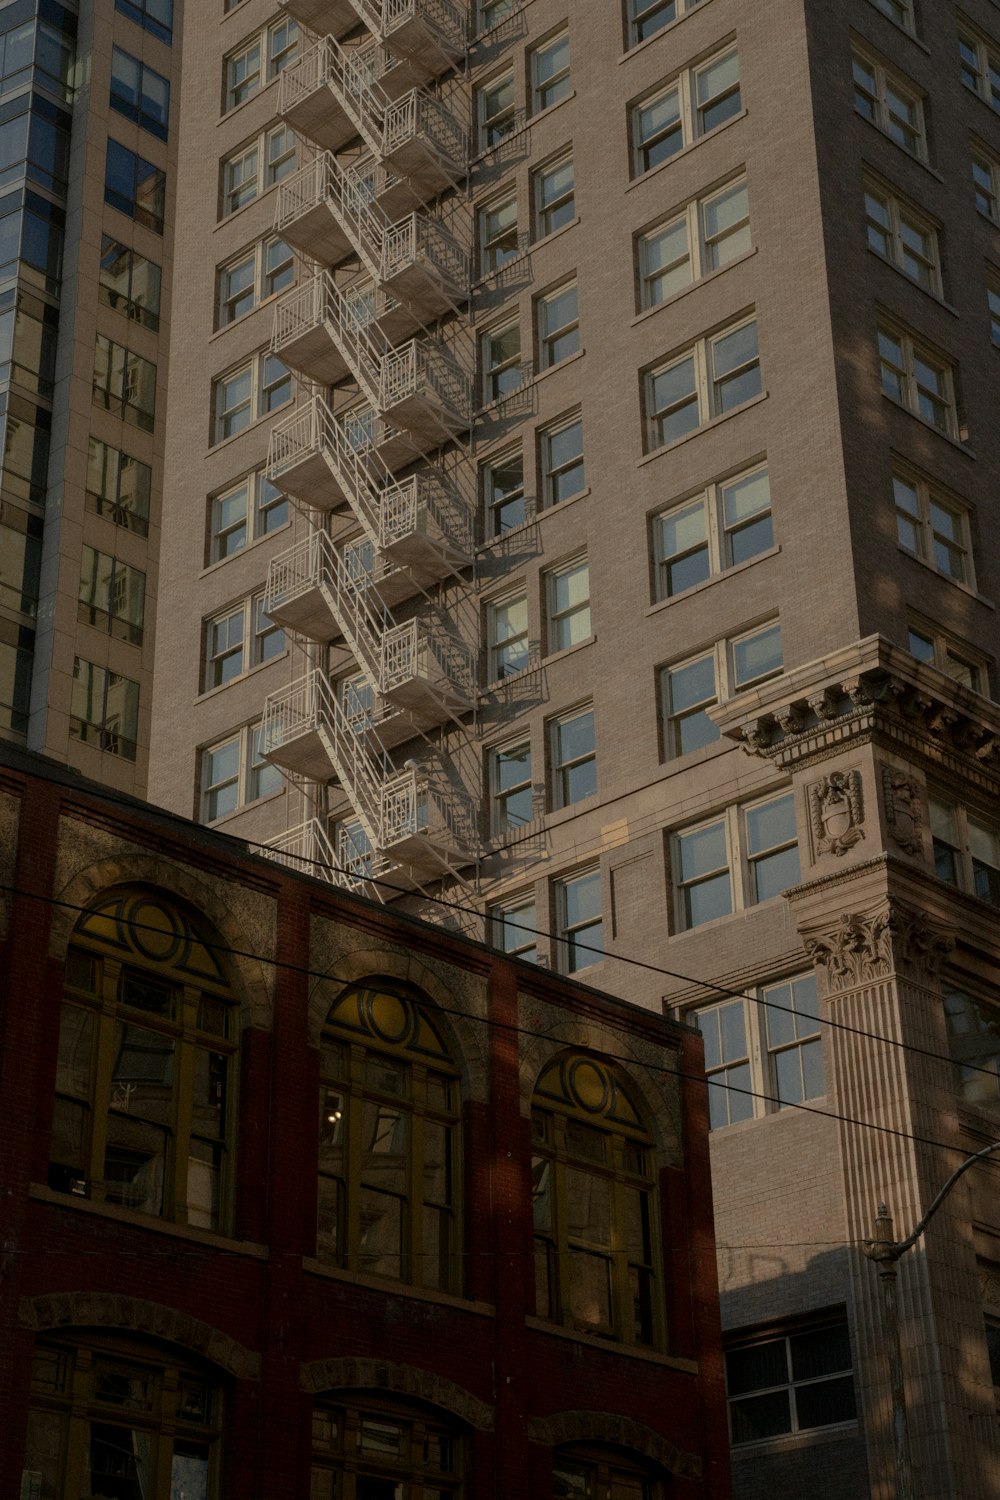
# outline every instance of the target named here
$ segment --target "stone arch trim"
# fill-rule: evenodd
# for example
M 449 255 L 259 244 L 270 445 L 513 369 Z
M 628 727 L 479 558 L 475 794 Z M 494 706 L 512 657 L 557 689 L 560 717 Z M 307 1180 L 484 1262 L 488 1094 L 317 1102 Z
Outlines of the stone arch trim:
M 522 1041 L 519 1069 L 522 1116 L 529 1117 L 536 1084 L 546 1066 L 562 1052 L 575 1049 L 596 1054 L 620 1067 L 640 1100 L 649 1130 L 663 1155 L 663 1164 L 680 1165 L 684 1158 L 679 1081 L 665 1075 L 680 1067 L 679 1055 L 672 1048 L 615 1029 L 590 1016 L 569 1016 L 565 1011 L 531 1006 L 521 1011 Z
M 254 952 L 254 943 L 222 897 L 206 882 L 178 861 L 156 856 L 124 853 L 116 858 L 101 860 L 77 872 L 60 892 L 53 910 L 49 956 L 63 960 L 81 909 L 117 887 L 149 886 L 192 907 L 211 924 L 227 948 L 229 962 L 238 979 L 243 1025 L 267 1028 L 271 1027 L 274 966 L 244 955 Z
M 102 1292 L 69 1292 L 22 1299 L 19 1310 L 21 1326 L 40 1332 L 78 1328 L 100 1328 L 129 1332 L 173 1343 L 210 1361 L 236 1378 L 254 1380 L 259 1378 L 259 1356 L 216 1328 L 186 1313 L 149 1300 Z
M 438 1375 L 409 1365 L 377 1360 L 350 1357 L 311 1361 L 302 1366 L 300 1380 L 303 1389 L 312 1395 L 340 1390 L 372 1390 L 424 1401 L 448 1412 L 479 1431 L 490 1432 L 494 1427 L 494 1409 L 459 1386 Z
M 682 1451 L 661 1434 L 630 1418 L 602 1412 L 571 1410 L 554 1414 L 546 1418 L 531 1418 L 528 1423 L 528 1439 L 553 1447 L 585 1442 L 603 1442 L 627 1449 L 659 1465 L 673 1475 L 698 1478 L 703 1474 L 700 1456 Z
M 388 946 L 368 947 L 340 955 L 327 974 L 317 979 L 310 994 L 308 1027 L 310 1044 L 317 1045 L 331 1005 L 348 986 L 380 975 L 412 985 L 440 1007 L 446 1034 L 453 1039 L 457 1052 L 456 1061 L 464 1072 L 469 1098 L 485 1103 L 488 1093 L 487 1030 L 485 1012 L 479 1017 L 467 1012 L 461 1001 L 434 970 L 416 954 Z

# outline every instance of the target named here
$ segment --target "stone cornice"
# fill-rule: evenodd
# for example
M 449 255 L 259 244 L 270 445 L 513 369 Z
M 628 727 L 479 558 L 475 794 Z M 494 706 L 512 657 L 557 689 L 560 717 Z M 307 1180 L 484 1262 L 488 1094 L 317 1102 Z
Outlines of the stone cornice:
M 994 789 L 1000 776 L 1000 708 L 877 635 L 855 643 L 850 647 L 791 671 L 709 711 L 724 736 L 741 743 L 747 753 L 771 759 L 787 770 L 806 760 L 829 755 L 852 742 L 875 738 L 911 757 L 916 754 L 950 766 L 956 772 Z

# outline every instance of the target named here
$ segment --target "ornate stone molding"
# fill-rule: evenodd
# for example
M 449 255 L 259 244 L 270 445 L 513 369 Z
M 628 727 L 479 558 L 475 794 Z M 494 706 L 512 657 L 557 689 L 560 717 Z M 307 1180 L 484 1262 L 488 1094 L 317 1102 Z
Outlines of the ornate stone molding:
M 922 912 L 891 897 L 872 911 L 857 913 L 843 912 L 834 924 L 802 931 L 803 943 L 813 963 L 826 969 L 830 992 L 838 992 L 886 978 L 897 972 L 925 982 L 936 976 L 943 959 L 955 945 L 955 935 Z
M 545 1418 L 530 1418 L 527 1425 L 528 1435 L 531 1440 L 553 1447 L 569 1443 L 596 1441 L 614 1444 L 650 1459 L 674 1475 L 700 1479 L 702 1471 L 701 1460 L 697 1455 L 683 1452 L 661 1434 L 630 1418 L 609 1413 L 577 1410 L 557 1413 Z
M 808 787 L 808 795 L 814 850 L 817 855 L 827 853 L 842 856 L 864 838 L 864 813 L 861 776 L 857 770 L 834 771 Z
M 976 770 L 1000 775 L 1000 713 L 985 699 L 877 635 L 790 672 L 710 711 L 723 734 L 741 744 L 747 753 L 775 760 L 787 767 L 877 732 L 911 752 L 917 746 L 940 757 L 944 752 Z
M 921 853 L 923 845 L 921 829 L 922 800 L 918 781 L 896 767 L 884 766 L 882 770 L 883 799 L 890 838 L 907 853 L 917 855 Z
M 127 1331 L 168 1341 L 205 1357 L 237 1378 L 259 1379 L 259 1355 L 245 1348 L 223 1332 L 179 1310 L 152 1301 L 114 1293 L 90 1291 L 56 1293 L 22 1300 L 19 1309 L 21 1326 L 40 1331 L 81 1327 L 97 1327 Z
M 417 1367 L 392 1361 L 350 1357 L 333 1357 L 307 1362 L 301 1366 L 300 1383 L 303 1390 L 311 1394 L 342 1389 L 377 1390 L 425 1401 L 451 1413 L 479 1431 L 493 1431 L 494 1412 L 492 1407 L 463 1388 L 441 1376 Z

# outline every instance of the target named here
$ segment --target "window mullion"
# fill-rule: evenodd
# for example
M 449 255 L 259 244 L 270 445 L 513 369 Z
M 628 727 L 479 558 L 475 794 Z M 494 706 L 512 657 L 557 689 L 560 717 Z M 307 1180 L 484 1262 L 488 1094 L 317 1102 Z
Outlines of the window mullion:
M 364 1057 L 361 1047 L 351 1045 L 350 1050 L 349 1077 L 350 1085 L 345 1102 L 347 1117 L 347 1148 L 344 1174 L 346 1190 L 346 1229 L 344 1237 L 342 1256 L 345 1265 L 353 1271 L 357 1271 L 360 1257 L 360 1234 L 361 1216 L 360 1209 L 363 1153 Z
M 714 483 L 708 486 L 706 493 L 706 502 L 710 553 L 712 574 L 720 572 L 727 566 L 723 537 L 723 528 L 721 517 L 722 496 L 720 484 Z
M 749 906 L 749 870 L 744 847 L 743 831 L 740 825 L 741 809 L 736 806 L 728 806 L 725 815 L 725 824 L 730 877 L 733 899 L 733 910 L 743 910 Z
M 173 1173 L 167 1172 L 164 1195 L 171 1191 L 169 1184 L 172 1176 L 173 1211 L 170 1216 L 175 1222 L 186 1223 L 188 1211 L 188 1194 L 187 1190 L 193 1114 L 195 1048 L 190 1033 L 197 1018 L 199 991 L 191 986 L 185 986 L 180 997 L 181 1012 L 183 1024 L 182 1035 L 178 1038 L 177 1073 L 174 1090 L 173 1153 Z
M 750 1083 L 754 1096 L 750 1101 L 754 1116 L 764 1114 L 773 1108 L 769 1098 L 777 1092 L 770 1071 L 770 1054 L 767 1044 L 767 1014 L 764 1002 L 757 1000 L 746 1000 L 745 1004 L 749 1010 L 748 1024 Z
M 698 394 L 700 423 L 706 423 L 714 414 L 710 398 L 708 367 L 710 356 L 709 342 L 703 339 L 696 346 L 694 351 Z
M 554 1302 L 555 1321 L 564 1326 L 571 1326 L 568 1286 L 569 1249 L 567 1230 L 568 1217 L 565 1139 L 565 1120 L 557 1113 L 553 1118 L 553 1147 L 550 1163 L 552 1178 L 552 1198 L 551 1243 L 556 1265 L 549 1268 L 550 1296 Z
M 611 1184 L 612 1212 L 612 1301 L 614 1309 L 613 1327 L 618 1339 L 629 1340 L 632 1335 L 631 1287 L 629 1269 L 626 1189 L 623 1181 L 622 1138 L 617 1134 L 611 1137 L 613 1176 Z
M 410 1147 L 408 1169 L 408 1191 L 409 1207 L 405 1238 L 407 1259 L 409 1263 L 402 1268 L 403 1279 L 420 1286 L 428 1285 L 423 1253 L 424 1199 L 424 1167 L 425 1151 L 424 1132 L 426 1093 L 426 1069 L 418 1064 L 411 1064 Z
M 91 1196 L 100 1201 L 105 1197 L 104 1166 L 107 1138 L 107 1119 L 110 1103 L 115 1057 L 115 1038 L 117 990 L 122 967 L 120 961 L 104 958 L 101 964 L 101 990 L 102 1008 L 96 1017 L 97 1049 L 94 1073 L 94 1107 L 91 1113 L 91 1135 L 88 1177 Z
M 682 149 L 692 143 L 695 138 L 694 121 L 696 117 L 696 103 L 694 97 L 696 86 L 696 76 L 693 70 L 689 70 L 684 73 L 679 81 L 678 90 L 683 130 Z

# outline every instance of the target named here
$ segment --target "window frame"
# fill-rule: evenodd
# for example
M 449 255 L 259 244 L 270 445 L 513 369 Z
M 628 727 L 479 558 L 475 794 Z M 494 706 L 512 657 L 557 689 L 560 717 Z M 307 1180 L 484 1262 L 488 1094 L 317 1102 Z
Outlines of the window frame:
M 109 107 L 162 141 L 168 140 L 170 102 L 170 79 L 156 71 L 141 59 L 134 56 L 116 44 L 112 47 L 112 60 Z M 127 91 L 116 93 L 116 81 L 120 82 L 122 75 L 120 69 L 116 74 L 116 63 L 130 64 L 137 74 L 132 92 L 138 102 L 133 102 Z M 165 99 L 164 105 L 155 110 L 147 107 L 146 100 L 152 98 L 147 89 L 147 76 L 161 86 Z
M 603 962 L 607 955 L 604 947 L 603 880 L 599 863 L 594 862 L 564 873 L 551 880 L 551 909 L 555 919 L 554 947 L 555 967 L 561 974 L 575 974 Z M 582 913 L 576 921 L 572 919 L 569 904 L 571 892 L 579 887 L 590 886 L 595 882 L 598 897 L 596 917 L 592 912 Z M 578 962 L 578 946 L 583 952 L 582 962 Z M 581 940 L 580 933 L 587 935 L 587 940 Z
M 576 648 L 590 640 L 593 636 L 592 625 L 589 559 L 586 551 L 582 551 L 545 571 L 543 575 L 547 656 Z M 560 580 L 585 572 L 586 598 L 559 605 L 558 592 Z M 564 641 L 560 639 L 564 627 L 568 624 L 572 635 L 576 631 L 575 620 L 586 616 L 586 631 L 579 639 Z
M 752 851 L 748 818 L 783 801 L 789 802 L 794 818 L 795 808 L 794 794 L 789 790 L 776 790 L 766 796 L 743 803 L 730 804 L 720 813 L 674 829 L 670 835 L 674 932 L 680 934 L 741 913 L 776 897 L 766 897 L 761 902 L 756 893 L 755 868 L 759 868 L 763 860 L 777 858 L 798 846 L 798 839 Z M 684 841 L 716 831 L 721 833 L 724 862 L 706 870 L 696 869 L 687 877 L 684 873 Z M 691 892 L 710 883 L 716 885 L 724 878 L 728 891 L 728 909 L 692 920 Z
M 94 371 L 92 382 L 92 405 L 118 415 L 125 421 L 147 432 L 153 432 L 156 422 L 157 364 L 97 331 L 95 338 Z M 98 369 L 102 354 L 105 367 L 102 380 Z M 133 396 L 143 396 L 143 401 L 129 399 Z M 150 405 L 144 404 L 147 395 Z
M 271 234 L 258 239 L 218 267 L 216 273 L 216 329 L 230 326 L 295 283 L 295 253 L 278 235 Z M 250 278 L 244 287 L 227 293 L 227 278 L 247 265 L 250 269 Z M 286 253 L 275 268 L 269 268 L 269 255 L 280 246 Z M 247 305 L 226 313 L 231 304 L 237 304 L 246 300 Z M 269 285 L 275 274 L 282 278 L 277 285 Z
M 939 298 L 943 296 L 939 227 L 932 219 L 895 190 L 870 175 L 866 175 L 863 182 L 867 244 L 871 250 L 915 284 Z M 906 231 L 926 237 L 929 242 L 929 255 L 919 254 L 907 240 Z M 869 200 L 874 200 L 885 212 L 884 223 L 875 219 L 869 206 Z M 910 262 L 926 267 L 926 280 L 907 268 Z M 877 237 L 885 239 L 885 249 L 881 248 L 873 241 Z
M 1000 824 L 954 797 L 939 794 L 932 788 L 928 788 L 928 824 L 931 841 L 931 863 L 935 878 L 995 908 L 1000 907 Z M 995 862 L 982 858 L 982 843 L 977 857 L 973 841 L 977 834 L 992 843 Z M 946 818 L 950 837 L 944 837 Z
M 732 414 L 764 395 L 757 310 L 753 309 L 747 313 L 680 350 L 645 371 L 642 376 L 647 453 L 659 451 L 685 440 L 715 419 Z M 732 371 L 719 371 L 716 360 L 720 344 L 751 327 L 755 329 L 756 353 L 752 359 L 744 361 Z M 656 405 L 656 382 L 689 364 L 691 368 L 689 389 L 660 406 Z M 756 369 L 757 389 L 731 407 L 720 403 L 720 390 L 738 375 L 742 378 Z M 661 436 L 665 430 L 663 423 L 675 415 L 692 409 L 698 420 L 668 437 Z
M 627 14 L 628 32 L 627 40 L 629 48 L 638 46 L 691 12 L 702 0 L 628 0 Z M 644 35 L 640 32 L 646 16 L 655 23 Z M 658 19 L 662 13 L 666 15 L 664 19 Z M 673 8 L 673 14 L 665 14 Z
M 269 480 L 265 468 L 254 470 L 210 496 L 208 503 L 208 565 L 227 560 L 280 529 L 289 520 L 289 503 L 287 495 Z M 242 518 L 227 522 L 223 507 L 242 491 L 247 491 Z M 226 539 L 242 527 L 245 539 L 230 547 Z M 271 523 L 271 516 L 279 517 Z
M 522 584 L 485 602 L 486 624 L 487 678 L 489 683 L 501 683 L 530 669 L 533 655 L 530 637 L 530 620 L 527 587 Z M 502 636 L 496 632 L 503 612 L 515 607 L 523 607 L 524 627 Z M 515 665 L 509 665 L 508 660 L 511 650 L 515 653 L 510 659 Z
M 974 145 L 971 157 L 974 201 L 977 211 L 992 224 L 1000 224 L 1000 158 L 978 141 Z
M 949 1054 L 953 1065 L 956 1095 L 964 1106 L 976 1109 L 1000 1110 L 1000 1007 L 990 998 L 967 986 L 963 976 L 947 977 L 943 990 L 943 1004 Z
M 221 739 L 203 747 L 199 753 L 199 820 L 208 825 L 218 823 L 250 806 L 283 790 L 284 779 L 279 768 L 264 760 L 260 750 L 263 728 L 263 721 L 243 725 Z M 213 774 L 212 759 L 233 747 L 236 751 L 234 768 L 225 767 L 225 774 Z M 219 807 L 219 794 L 229 787 L 234 788 L 232 805 Z
M 698 281 L 725 269 L 753 251 L 747 174 L 743 171 L 710 191 L 700 195 L 636 233 L 634 238 L 637 285 L 637 312 L 651 310 L 680 295 Z M 706 214 L 715 202 L 741 189 L 746 197 L 746 212 L 723 232 L 709 233 Z M 685 253 L 677 256 L 666 269 L 650 264 L 650 251 L 653 244 L 679 226 L 684 227 Z M 686 280 L 661 296 L 655 295 L 656 286 L 666 273 L 686 265 L 690 273 Z M 713 260 L 713 248 L 743 235 L 745 230 L 750 242 L 719 263 Z
M 480 466 L 480 483 L 483 500 L 484 538 L 487 542 L 499 539 L 511 531 L 523 526 L 529 518 L 529 509 L 525 491 L 524 454 L 521 445 L 501 453 L 495 454 Z M 497 476 L 507 470 L 513 475 L 515 468 L 519 470 L 520 480 L 506 488 L 497 483 Z M 513 510 L 515 520 L 505 521 L 505 512 L 509 509 Z
M 564 27 L 531 49 L 528 56 L 531 88 L 531 114 L 536 115 L 555 106 L 573 92 L 571 72 L 569 27 Z M 558 64 L 558 54 L 565 48 L 565 61 L 556 66 L 551 77 L 543 77 L 542 64 L 554 53 Z
M 771 1329 L 732 1336 L 726 1340 L 726 1384 L 731 1440 L 734 1450 L 746 1444 L 777 1440 L 808 1431 L 815 1431 L 857 1418 L 857 1402 L 854 1378 L 854 1357 L 846 1315 L 840 1312 L 836 1317 L 789 1327 L 787 1332 Z M 811 1334 L 822 1334 L 833 1329 L 843 1332 L 850 1358 L 849 1365 L 814 1376 L 796 1376 L 793 1358 L 792 1342 L 806 1338 Z M 783 1345 L 786 1380 L 768 1386 L 760 1385 L 733 1393 L 731 1357 L 743 1351 L 768 1344 Z M 780 1392 L 787 1391 L 789 1425 L 773 1433 L 738 1436 L 734 1416 L 737 1401 L 745 1403 Z M 799 1420 L 800 1391 L 828 1387 L 835 1381 L 850 1392 L 849 1415 L 833 1414 L 828 1421 L 804 1422 Z M 814 1412 L 831 1411 L 828 1395 L 814 1407 Z
M 750 993 L 695 1007 L 681 1018 L 700 1029 L 704 1040 L 710 1132 L 751 1120 L 766 1118 L 826 1096 L 826 1069 L 823 1055 L 824 1035 L 815 969 L 761 984 Z M 782 1097 L 779 1057 L 796 1052 L 801 1092 Z M 820 1088 L 810 1088 L 803 1060 L 806 1048 L 818 1048 Z M 788 1016 L 792 1035 L 779 1040 L 772 1037 L 771 1015 Z M 808 1023 L 815 1019 L 815 1027 L 798 1031 L 798 1017 Z M 735 1020 L 739 1021 L 739 1035 L 734 1034 Z
M 584 424 L 581 411 L 577 409 L 540 429 L 538 436 L 542 483 L 542 493 L 543 505 L 546 509 L 566 503 L 586 491 Z M 571 453 L 566 459 L 555 459 L 554 444 L 563 436 L 577 428 L 580 432 L 579 453 Z M 555 493 L 566 475 L 572 475 L 578 468 L 580 476 L 580 485 L 565 495 Z
M 263 612 L 265 593 L 260 590 L 205 618 L 202 629 L 203 651 L 202 693 L 208 693 L 227 686 L 285 653 L 286 647 L 283 627 L 274 623 Z M 226 664 L 238 658 L 239 664 L 234 670 L 228 672 Z
M 224 115 L 239 107 L 257 94 L 277 77 L 297 57 L 301 41 L 301 32 L 295 18 L 285 15 L 249 35 L 236 47 L 227 52 L 223 58 L 222 111 Z M 277 35 L 293 28 L 295 35 L 276 51 L 274 44 Z M 241 74 L 238 70 L 238 65 L 248 60 L 249 64 Z
M 162 237 L 165 223 L 166 171 L 109 136 L 106 144 L 104 186 L 104 203 Z M 131 188 L 129 196 L 119 190 L 117 176 L 112 173 L 112 162 L 117 155 L 118 167 L 124 168 L 126 157 L 130 168 Z M 146 182 L 152 182 L 152 193 L 141 191 Z
M 975 593 L 975 573 L 970 509 L 946 493 L 942 487 L 908 466 L 895 462 L 891 477 L 897 526 L 897 543 L 901 549 L 920 560 L 943 578 Z M 955 534 L 950 538 L 935 527 L 935 509 L 952 516 L 956 524 Z M 953 553 L 961 558 L 960 571 L 940 566 L 936 560 L 939 547 L 949 557 Z M 912 508 L 900 502 L 900 487 L 912 493 L 915 503 Z M 914 543 L 910 546 L 903 536 L 904 524 L 912 533 Z
M 153 332 L 159 332 L 162 283 L 162 269 L 159 264 L 142 255 L 132 247 L 105 233 L 102 237 L 98 276 L 98 297 L 103 304 Z M 146 298 L 133 296 L 136 268 L 140 265 L 151 268 L 155 275 L 150 277 L 150 288 Z M 107 262 L 112 255 L 126 264 L 124 291 L 107 276 L 108 269 Z
M 597 794 L 597 764 L 596 719 L 593 701 L 586 701 L 553 716 L 546 721 L 546 738 L 548 747 L 550 808 L 553 812 L 573 807 Z M 589 745 L 581 750 L 574 750 L 563 742 L 563 732 L 589 719 L 590 723 Z M 585 777 L 585 789 L 576 793 L 573 788 L 574 777 L 582 770 Z M 592 766 L 593 786 L 588 786 L 591 774 L 587 769 Z
M 735 42 L 728 42 L 715 53 L 696 64 L 683 69 L 632 103 L 628 109 L 630 150 L 633 178 L 644 176 L 743 113 L 742 80 L 739 70 L 739 49 Z M 700 97 L 701 80 L 713 69 L 725 63 L 734 55 L 737 60 L 737 76 L 735 86 L 724 87 L 717 96 Z M 643 130 L 643 118 L 653 107 L 670 100 L 676 94 L 676 112 L 668 117 L 664 125 Z M 722 103 L 734 97 L 737 103 L 722 118 L 710 125 L 705 124 L 705 112 L 714 103 Z M 661 143 L 670 142 L 674 136 L 678 142 L 664 154 L 660 154 Z
M 682 748 L 682 725 L 704 714 L 704 710 L 781 675 L 784 669 L 779 620 L 771 619 L 751 628 L 734 634 L 677 661 L 666 664 L 658 670 L 663 759 L 677 759 L 722 740 L 718 730 L 687 751 Z M 671 712 L 671 679 L 674 674 L 709 660 L 712 662 L 713 695 L 698 700 L 683 712 Z M 777 629 L 779 663 L 741 679 L 737 664 L 738 649 L 756 638 L 772 634 Z
M 114 524 L 144 537 L 148 535 L 150 516 L 152 481 L 152 467 L 90 434 L 88 442 L 88 453 L 86 487 L 86 508 L 110 520 Z M 133 465 L 145 475 L 144 509 L 136 509 L 122 500 L 122 475 Z M 114 472 L 113 490 L 110 494 L 92 487 L 95 470 L 99 471 L 103 487 L 112 467 Z M 112 466 L 110 461 L 112 454 L 116 458 Z M 97 453 L 97 449 L 103 450 L 102 456 Z
M 297 142 L 294 130 L 282 121 L 274 121 L 220 160 L 219 219 L 229 217 L 268 192 L 296 168 Z M 234 177 L 235 170 L 249 163 L 253 162 L 238 179 Z M 273 149 L 277 142 L 279 148 L 276 154 Z
M 964 441 L 959 416 L 955 362 L 915 336 L 902 324 L 882 316 L 877 319 L 876 352 L 879 364 L 879 382 L 882 395 L 902 407 L 927 427 L 958 442 Z M 938 377 L 940 383 L 936 391 L 920 379 L 920 365 Z M 940 407 L 942 422 L 924 414 L 924 402 L 933 411 Z M 899 361 L 889 357 L 886 345 L 892 343 L 900 353 Z M 898 387 L 898 395 L 892 388 Z
M 888 19 L 912 37 L 916 35 L 916 31 L 912 0 L 870 0 L 875 8 Z
M 115 0 L 115 9 L 167 45 L 172 45 L 173 29 L 173 0 L 159 0 L 169 11 L 170 20 L 168 24 L 150 14 L 150 0 Z
M 81 548 L 81 568 L 78 595 L 78 621 L 135 647 L 143 644 L 145 617 L 146 573 L 113 554 L 106 553 L 86 543 Z M 108 564 L 105 593 L 102 601 L 101 590 L 104 586 L 101 580 L 102 564 Z M 130 603 L 129 609 L 122 608 L 123 603 Z
M 970 643 L 952 636 L 925 618 L 911 615 L 907 622 L 907 648 L 917 660 L 932 666 L 968 690 L 990 698 L 992 689 L 992 673 L 990 660 Z M 915 640 L 919 640 L 924 647 L 931 646 L 932 653 L 915 649 Z M 966 672 L 971 680 L 965 682 Z
M 574 276 L 536 296 L 533 303 L 537 354 L 537 370 L 545 370 L 574 357 L 581 349 L 579 294 L 578 282 Z M 563 321 L 553 326 L 550 321 L 553 310 L 559 307 L 566 298 L 566 314 Z
M 295 392 L 293 372 L 266 347 L 236 366 L 217 375 L 212 382 L 212 447 L 227 441 L 294 401 Z M 248 375 L 249 379 L 245 394 L 229 402 L 227 394 L 236 382 L 242 381 Z M 288 393 L 281 399 L 273 400 L 271 396 L 287 383 Z M 245 420 L 239 415 L 246 410 Z
M 69 739 L 93 745 L 99 750 L 133 762 L 137 760 L 140 692 L 140 683 L 75 655 L 70 708 Z M 89 668 L 91 685 L 83 691 L 87 705 L 92 701 L 94 684 L 103 679 L 99 689 L 100 707 L 99 718 L 90 718 L 74 711 L 80 701 L 77 685 L 81 678 L 80 668 Z M 132 733 L 123 733 L 122 709 L 109 706 L 109 695 L 119 684 L 133 692 L 122 691 L 126 716 L 124 727 Z
M 478 268 L 480 277 L 493 276 L 519 257 L 521 252 L 518 224 L 518 200 L 515 188 L 511 184 L 506 191 L 496 195 L 477 209 L 477 228 Z M 502 215 L 508 208 L 513 211 L 511 220 L 490 233 L 489 222 L 491 215 Z
M 487 753 L 487 780 L 489 799 L 489 831 L 492 838 L 503 841 L 516 836 L 534 820 L 534 789 L 532 779 L 532 749 L 530 739 L 526 734 L 490 748 Z M 517 811 L 511 813 L 511 804 L 516 804 Z
M 484 407 L 503 400 L 517 391 L 522 386 L 524 373 L 522 361 L 520 320 L 516 313 L 513 317 L 484 330 L 479 339 L 482 401 Z M 498 346 L 496 341 L 516 332 L 516 351 L 501 358 L 493 358 Z
M 513 67 L 509 66 L 474 87 L 476 142 L 479 154 L 483 154 L 494 149 L 518 129 L 515 76 Z M 499 94 L 509 89 L 509 97 L 490 112 L 487 107 L 491 96 Z
M 894 68 L 886 66 L 876 55 L 855 43 L 851 45 L 855 112 L 914 159 L 924 162 L 928 161 L 928 150 L 924 96 L 914 82 Z M 899 103 L 910 108 L 913 112 L 906 125 L 901 124 L 902 116 L 892 107 L 891 96 Z M 906 144 L 907 131 L 912 132 L 913 144 Z M 867 74 L 864 80 L 858 78 L 859 69 Z M 862 108 L 858 99 L 867 101 Z
M 675 501 L 652 515 L 653 543 L 651 551 L 653 562 L 653 602 L 663 602 L 701 585 L 733 568 L 745 565 L 768 553 L 774 548 L 773 503 L 767 459 L 763 459 L 747 467 L 709 482 L 701 491 Z M 700 509 L 704 518 L 701 535 L 695 542 L 667 553 L 665 540 L 666 526 L 687 513 L 693 515 Z M 730 521 L 727 512 L 727 497 L 744 486 L 750 487 L 762 481 L 766 487 L 768 504 Z M 767 540 L 756 550 L 744 556 L 736 557 L 733 539 L 751 531 L 765 522 L 769 523 Z M 705 557 L 705 570 L 678 588 L 672 586 L 672 570 L 702 552 Z
M 575 170 L 572 150 L 563 150 L 555 157 L 534 169 L 531 174 L 531 188 L 534 223 L 534 242 L 546 238 L 571 224 L 576 219 L 575 194 Z M 546 194 L 546 185 L 550 180 L 569 166 L 570 172 L 569 186 L 559 188 L 549 200 Z
M 537 905 L 533 891 L 508 897 L 501 901 L 490 904 L 487 909 L 489 941 L 507 957 L 518 957 L 527 962 L 538 963 L 538 935 Z M 527 919 L 524 925 L 512 920 L 516 915 Z M 524 940 L 519 940 L 513 933 L 524 933 Z
M 961 83 L 995 112 L 1000 112 L 1000 47 L 993 47 L 985 36 L 971 29 L 967 22 L 958 26 L 958 34 Z

